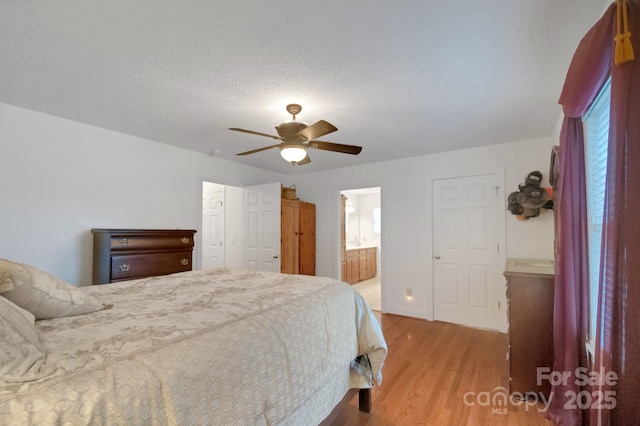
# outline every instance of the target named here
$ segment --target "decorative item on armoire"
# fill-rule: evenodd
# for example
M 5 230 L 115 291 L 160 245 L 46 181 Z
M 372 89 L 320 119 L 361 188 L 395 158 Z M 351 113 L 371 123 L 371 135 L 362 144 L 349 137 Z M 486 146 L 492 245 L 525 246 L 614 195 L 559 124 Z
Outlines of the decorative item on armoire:
M 281 198 L 289 200 L 297 200 L 296 189 L 295 185 L 290 185 L 292 186 L 286 187 L 281 184 L 282 192 Z
M 518 185 L 519 190 L 509 194 L 508 198 L 507 209 L 520 220 L 527 220 L 530 218 L 540 216 L 540 208 L 549 209 L 553 209 L 553 193 L 551 188 L 545 188 L 541 187 L 542 177 L 542 173 L 538 171 L 531 171 L 525 178 L 525 182 Z

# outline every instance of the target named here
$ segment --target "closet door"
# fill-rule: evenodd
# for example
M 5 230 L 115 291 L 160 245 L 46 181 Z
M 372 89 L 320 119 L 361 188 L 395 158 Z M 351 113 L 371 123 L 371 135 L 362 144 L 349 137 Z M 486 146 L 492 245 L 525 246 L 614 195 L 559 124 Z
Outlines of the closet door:
M 315 247 L 316 243 L 315 232 L 315 204 L 303 202 L 300 202 L 299 216 L 299 273 L 306 275 L 315 275 Z
M 276 272 L 280 270 L 279 260 L 281 219 L 280 206 L 281 183 L 271 183 L 243 188 L 244 208 L 244 264 L 247 269 L 262 271 L 271 271 Z
M 300 216 L 300 201 L 286 200 L 282 199 L 281 204 L 281 273 L 299 274 L 299 240 Z

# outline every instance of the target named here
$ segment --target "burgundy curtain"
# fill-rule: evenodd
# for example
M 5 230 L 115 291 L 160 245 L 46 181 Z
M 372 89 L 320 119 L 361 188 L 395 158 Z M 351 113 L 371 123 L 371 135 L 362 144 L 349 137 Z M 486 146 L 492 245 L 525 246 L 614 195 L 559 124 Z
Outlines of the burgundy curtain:
M 637 217 L 640 211 L 640 190 L 631 186 L 640 182 L 640 59 L 613 66 L 614 38 L 616 31 L 616 7 L 614 3 L 583 38 L 571 63 L 560 100 L 565 115 L 560 142 L 560 166 L 556 202 L 558 209 L 556 285 L 554 312 L 554 371 L 571 372 L 573 377 L 576 368 L 582 366 L 598 372 L 614 372 L 617 376 L 616 383 L 603 381 L 585 389 L 591 397 L 589 402 L 601 402 L 591 405 L 591 415 L 584 415 L 580 409 L 565 409 L 568 395 L 581 390 L 573 379 L 553 388 L 553 399 L 548 416 L 560 425 L 577 425 L 588 422 L 594 425 L 640 425 L 640 227 Z M 580 120 L 609 76 L 611 76 L 611 109 L 602 250 L 601 277 L 594 366 L 587 365 L 584 347 L 588 326 L 588 294 L 584 152 L 584 144 Z M 640 51 L 640 0 L 627 0 L 629 28 L 633 46 Z
M 592 407 L 591 423 L 606 425 L 640 425 L 640 225 L 638 219 L 640 204 L 640 192 L 637 186 L 640 181 L 640 57 L 611 69 L 611 111 L 604 216 L 601 271 L 600 308 L 597 327 L 595 371 L 615 372 L 618 378 L 616 383 L 601 383 L 594 388 L 594 392 L 609 392 L 617 405 L 612 409 Z M 629 28 L 637 57 L 640 50 L 640 0 L 627 0 Z
M 560 134 L 560 164 L 555 200 L 557 215 L 556 239 L 558 254 L 556 261 L 554 305 L 554 360 L 553 371 L 561 372 L 568 371 L 574 372 L 576 368 L 587 366 L 586 350 L 584 344 L 588 329 L 589 289 L 586 201 L 586 183 L 583 130 L 581 118 L 565 117 Z M 580 389 L 573 379 L 553 387 L 551 404 L 548 413 L 549 418 L 562 425 L 579 425 L 582 421 L 582 414 L 580 410 L 565 409 L 567 391 L 578 393 Z
M 572 378 L 553 387 L 551 402 L 547 416 L 559 425 L 581 425 L 585 419 L 582 410 L 566 407 L 572 395 L 576 395 L 582 390 L 575 380 L 575 370 L 580 367 L 588 367 L 585 345 L 588 331 L 589 315 L 588 235 L 586 195 L 586 180 L 583 127 L 581 118 L 593 102 L 609 75 L 612 62 L 612 26 L 616 17 L 616 8 L 613 4 L 582 39 L 571 62 L 559 102 L 562 106 L 565 117 L 561 129 L 559 154 L 560 164 L 555 196 L 556 214 L 556 242 L 557 252 L 555 276 L 554 313 L 554 360 L 553 371 L 558 372 L 569 372 Z

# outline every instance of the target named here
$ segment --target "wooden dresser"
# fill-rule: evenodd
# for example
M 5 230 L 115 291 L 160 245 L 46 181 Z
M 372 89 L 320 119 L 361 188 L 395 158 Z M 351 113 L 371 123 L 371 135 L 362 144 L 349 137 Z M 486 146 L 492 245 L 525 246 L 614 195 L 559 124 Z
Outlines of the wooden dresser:
M 550 390 L 550 385 L 548 381 L 543 381 L 541 385 L 537 385 L 537 367 L 553 367 L 553 317 L 554 295 L 554 262 L 547 260 L 508 259 L 507 266 L 504 274 L 507 280 L 507 292 L 509 329 L 508 333 L 509 355 L 510 392 L 542 392 L 548 397 Z
M 140 229 L 92 229 L 93 237 L 93 284 L 102 284 L 120 281 L 168 274 L 192 270 L 192 255 L 195 230 L 162 230 Z

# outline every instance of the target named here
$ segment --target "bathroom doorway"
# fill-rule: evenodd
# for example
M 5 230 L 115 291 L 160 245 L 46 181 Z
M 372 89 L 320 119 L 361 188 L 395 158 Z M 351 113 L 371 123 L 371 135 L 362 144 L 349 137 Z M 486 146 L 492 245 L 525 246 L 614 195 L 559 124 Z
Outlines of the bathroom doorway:
M 341 254 L 341 279 L 351 285 L 358 291 L 373 310 L 381 311 L 382 289 L 381 271 L 382 267 L 382 240 L 381 235 L 382 225 L 381 192 L 380 187 L 371 187 L 345 190 L 341 190 L 341 227 L 345 227 L 341 232 L 340 250 Z

